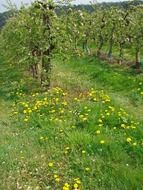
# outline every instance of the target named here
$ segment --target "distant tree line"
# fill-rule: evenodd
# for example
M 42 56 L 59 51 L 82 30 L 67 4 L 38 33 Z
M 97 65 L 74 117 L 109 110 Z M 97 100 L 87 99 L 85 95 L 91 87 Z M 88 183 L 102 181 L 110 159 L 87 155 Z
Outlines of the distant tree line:
M 6 20 L 10 17 L 11 13 L 11 11 L 6 11 L 8 12 L 0 13 L 0 28 L 4 26 L 6 22 Z
M 94 4 L 84 5 L 83 4 L 79 5 L 73 5 L 71 8 L 76 11 L 77 10 L 83 10 L 88 12 L 91 13 L 95 11 L 95 9 L 101 8 L 106 9 L 111 9 L 109 8 L 113 7 L 121 9 L 125 9 L 125 10 L 129 9 L 131 5 L 133 6 L 137 6 L 141 4 L 143 4 L 143 0 L 134 0 L 136 1 L 131 1 L 115 2 L 106 2 Z M 63 6 L 64 10 L 68 10 L 69 8 L 69 6 L 64 6 L 64 8 Z M 60 12 L 60 8 L 56 11 Z

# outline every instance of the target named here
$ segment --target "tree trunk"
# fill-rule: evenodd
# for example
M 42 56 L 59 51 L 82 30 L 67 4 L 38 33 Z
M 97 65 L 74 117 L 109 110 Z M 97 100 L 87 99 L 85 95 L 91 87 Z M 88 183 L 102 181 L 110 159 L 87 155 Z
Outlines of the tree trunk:
M 76 36 L 74 42 L 75 40 L 75 50 L 77 50 L 77 39 Z
M 42 53 L 41 58 L 42 74 L 41 78 L 42 84 L 44 87 L 49 88 L 50 86 L 50 82 L 51 66 L 51 60 L 54 47 L 55 49 L 54 38 L 52 34 L 52 30 L 51 32 L 52 26 L 51 13 L 54 12 L 55 7 L 51 4 L 50 3 L 46 4 L 44 2 L 40 2 L 41 6 L 39 6 L 43 9 L 43 13 L 42 18 L 43 24 L 45 28 L 43 30 L 43 38 L 45 35 L 45 40 L 47 37 L 47 33 L 48 35 L 47 43 L 49 47 L 43 52 Z M 47 10 L 51 10 L 50 11 L 48 15 Z
M 43 86 L 46 86 L 44 87 L 49 88 L 51 84 L 50 78 L 51 74 L 51 60 L 50 53 L 48 57 L 46 54 L 43 58 L 42 64 L 42 68 L 44 69 L 43 73 L 43 77 L 42 82 L 43 80 Z
M 109 43 L 109 47 L 108 58 L 111 59 L 112 59 L 112 55 L 113 43 L 113 39 L 111 38 Z
M 97 51 L 97 56 L 99 57 L 101 55 L 101 51 L 104 43 L 103 37 L 104 36 L 100 35 L 99 40 L 99 45 Z
M 90 50 L 88 46 L 88 40 L 85 40 L 83 43 L 83 49 L 86 53 L 90 55 L 91 54 Z
M 42 56 L 41 56 L 38 64 L 37 65 L 37 77 L 40 84 L 42 84 L 42 74 L 43 76 L 42 69 Z
M 137 70 L 141 70 L 141 62 L 140 53 L 140 49 L 136 49 L 136 56 L 135 54 L 136 58 L 136 62 L 135 66 Z
M 113 43 L 114 43 L 113 40 L 113 36 L 115 28 L 115 25 L 114 25 L 111 31 L 111 35 L 109 36 L 111 36 L 109 41 L 109 45 L 108 58 L 111 59 L 112 59 Z
M 119 45 L 119 63 L 121 66 L 123 59 L 123 45 L 122 41 Z
M 33 78 L 36 78 L 34 67 L 34 65 L 30 65 L 30 71 L 32 74 Z

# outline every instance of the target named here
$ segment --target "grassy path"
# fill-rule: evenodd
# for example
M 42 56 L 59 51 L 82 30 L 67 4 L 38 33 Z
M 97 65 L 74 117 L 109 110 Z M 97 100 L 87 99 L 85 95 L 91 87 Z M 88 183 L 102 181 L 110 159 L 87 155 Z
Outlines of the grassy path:
M 56 85 L 63 86 L 70 89 L 71 90 L 75 91 L 87 89 L 92 88 L 105 90 L 111 97 L 114 102 L 117 106 L 122 107 L 125 109 L 138 120 L 143 121 L 142 113 L 143 107 L 143 101 L 137 96 L 136 92 L 139 85 L 138 86 L 139 81 L 143 81 L 142 76 L 143 75 L 136 76 L 130 71 L 121 68 L 116 66 L 110 66 L 106 63 L 102 62 L 99 61 L 94 58 L 90 60 L 89 58 L 84 58 L 86 59 L 74 59 L 69 62 L 70 63 L 65 64 L 57 63 L 54 68 L 53 81 L 55 81 Z

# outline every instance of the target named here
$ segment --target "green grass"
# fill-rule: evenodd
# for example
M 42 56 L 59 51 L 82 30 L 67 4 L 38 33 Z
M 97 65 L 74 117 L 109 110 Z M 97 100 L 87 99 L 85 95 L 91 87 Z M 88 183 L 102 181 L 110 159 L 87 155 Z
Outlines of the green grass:
M 71 88 L 75 91 L 82 90 L 89 88 L 103 89 L 108 92 L 109 96 L 110 95 L 117 106 L 122 106 L 132 113 L 132 114 L 141 119 L 142 119 L 142 115 L 141 111 L 143 107 L 143 97 L 138 90 L 140 87 L 139 83 L 143 83 L 142 74 L 138 75 L 135 75 L 133 70 L 124 69 L 120 67 L 117 65 L 109 65 L 105 62 L 98 60 L 95 58 L 90 58 L 84 57 L 86 58 L 74 58 L 68 62 L 64 64 L 59 63 L 55 64 L 55 67 L 53 76 L 53 80 L 56 85 L 61 86 L 67 88 Z M 140 91 L 143 91 L 142 87 Z
M 133 71 L 115 66 L 109 65 L 92 57 L 86 58 L 73 58 L 65 63 L 55 60 L 53 69 L 52 80 L 52 89 L 45 93 L 39 90 L 39 86 L 31 79 L 24 80 L 22 73 L 16 68 L 10 67 L 1 61 L 1 66 L 0 70 L 2 74 L 0 80 L 1 87 L 0 94 L 0 158 L 0 174 L 1 178 L 0 189 L 5 190 L 13 190 L 17 189 L 30 190 L 66 190 L 70 189 L 91 190 L 143 190 L 143 180 L 142 182 L 143 171 L 142 167 L 143 163 L 142 154 L 143 138 L 143 133 L 142 129 L 143 123 L 142 113 L 143 107 L 143 97 L 140 93 L 143 91 L 141 83 L 143 82 L 142 75 L 135 75 Z M 65 183 L 70 184 L 69 188 Z

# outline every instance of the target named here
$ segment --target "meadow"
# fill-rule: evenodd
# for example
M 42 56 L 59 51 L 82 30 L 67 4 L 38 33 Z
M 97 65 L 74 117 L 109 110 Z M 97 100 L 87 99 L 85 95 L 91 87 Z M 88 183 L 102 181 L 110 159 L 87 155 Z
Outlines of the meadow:
M 143 105 L 143 81 L 142 74 L 136 75 L 133 70 L 116 64 L 112 65 L 98 59 L 93 56 L 86 57 L 73 57 L 67 60 L 66 64 L 55 59 L 54 62 L 51 87 L 48 91 L 42 90 L 38 83 L 25 72 L 14 65 L 8 65 L 5 60 L 1 60 L 0 95 L 0 163 L 0 174 L 1 178 L 0 189 L 5 190 L 73 190 L 143 190 L 143 171 L 142 167 L 143 163 L 143 133 L 142 129 L 143 125 L 143 119 L 142 115 Z

